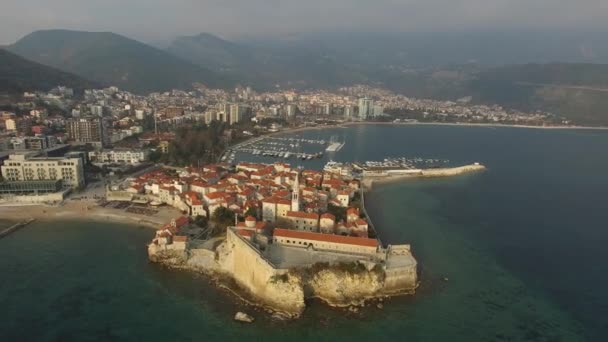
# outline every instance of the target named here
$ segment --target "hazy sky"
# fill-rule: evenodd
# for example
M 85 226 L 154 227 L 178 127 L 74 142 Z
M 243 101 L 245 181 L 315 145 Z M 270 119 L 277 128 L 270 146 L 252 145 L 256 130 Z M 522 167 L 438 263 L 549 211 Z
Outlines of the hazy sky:
M 0 44 L 10 44 L 29 32 L 40 29 L 58 28 L 97 31 L 111 31 L 146 41 L 163 41 L 179 35 L 208 32 L 227 37 L 233 37 L 245 34 L 257 35 L 339 30 L 378 31 L 427 31 L 529 28 L 539 29 L 572 28 L 608 28 L 608 0 L 163 0 L 0 0 Z

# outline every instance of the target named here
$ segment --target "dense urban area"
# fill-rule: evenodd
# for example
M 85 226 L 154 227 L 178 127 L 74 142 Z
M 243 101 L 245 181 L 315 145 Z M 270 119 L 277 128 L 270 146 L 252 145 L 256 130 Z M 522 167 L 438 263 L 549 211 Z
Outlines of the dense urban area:
M 511 124 L 535 126 L 569 125 L 573 124 L 548 113 L 526 113 L 506 110 L 498 106 L 469 105 L 466 97 L 456 102 L 413 99 L 382 89 L 359 85 L 341 88 L 334 92 L 324 91 L 284 91 L 258 93 L 249 87 L 238 87 L 232 91 L 211 89 L 199 84 L 190 92 L 177 90 L 140 96 L 112 87 L 87 91 L 76 95 L 73 89 L 60 86 L 48 92 L 25 92 L 14 105 L 0 112 L 0 160 L 3 164 L 0 188 L 4 201 L 15 200 L 14 194 L 44 192 L 75 189 L 83 190 L 88 182 L 129 174 L 157 163 L 179 167 L 196 166 L 217 162 L 227 148 L 251 137 L 292 128 L 339 125 L 354 122 L 415 123 L 422 122 L 496 124 Z M 34 201 L 50 201 L 38 196 L 28 196 Z M 23 170 L 24 165 L 33 166 Z

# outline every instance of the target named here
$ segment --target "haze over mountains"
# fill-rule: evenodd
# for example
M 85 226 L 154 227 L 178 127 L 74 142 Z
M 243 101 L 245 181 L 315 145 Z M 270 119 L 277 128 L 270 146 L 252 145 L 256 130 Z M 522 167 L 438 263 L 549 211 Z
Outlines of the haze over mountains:
M 124 89 L 139 93 L 144 93 L 175 88 L 188 88 L 195 82 L 202 81 L 210 86 L 217 87 L 228 86 L 217 75 L 210 71 L 182 60 L 164 51 L 125 37 L 110 32 L 90 32 L 59 30 L 47 30 L 33 32 L 7 48 L 13 52 L 33 61 L 63 70 L 103 84 L 114 85 Z
M 62 85 L 79 90 L 100 86 L 99 84 L 84 79 L 78 76 L 27 60 L 6 50 L 0 49 L 0 93 L 9 93 L 22 92 L 36 90 L 49 90 L 58 85 Z
M 424 34 L 352 33 L 308 34 L 269 39 L 250 39 L 231 42 L 206 33 L 179 37 L 163 50 L 113 33 L 58 30 L 35 31 L 7 48 L 30 60 L 62 70 L 105 85 L 114 85 L 139 94 L 176 88 L 188 89 L 194 81 L 213 87 L 231 87 L 238 84 L 250 85 L 259 90 L 281 88 L 331 88 L 358 83 L 376 84 L 413 97 L 453 100 L 470 95 L 476 103 L 500 104 L 508 108 L 528 110 L 547 110 L 588 123 L 608 122 L 605 97 L 608 86 L 607 66 L 596 63 L 608 63 L 608 37 L 600 32 L 590 32 L 434 33 Z

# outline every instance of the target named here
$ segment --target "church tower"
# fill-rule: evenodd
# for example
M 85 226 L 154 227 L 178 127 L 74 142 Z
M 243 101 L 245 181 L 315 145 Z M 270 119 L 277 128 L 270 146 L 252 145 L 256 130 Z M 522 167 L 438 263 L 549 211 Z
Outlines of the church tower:
M 292 198 L 291 210 L 294 211 L 300 211 L 299 188 L 299 169 L 296 174 L 296 177 L 293 185 Z

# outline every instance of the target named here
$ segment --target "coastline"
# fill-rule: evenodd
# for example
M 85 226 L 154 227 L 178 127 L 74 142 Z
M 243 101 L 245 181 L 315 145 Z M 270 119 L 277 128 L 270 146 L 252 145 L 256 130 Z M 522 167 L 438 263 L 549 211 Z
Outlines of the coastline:
M 34 205 L 0 205 L 0 215 L 4 220 L 17 222 L 27 219 L 34 219 L 38 222 L 53 222 L 65 220 L 74 221 L 84 221 L 107 222 L 119 223 L 135 225 L 140 225 L 155 229 L 169 221 L 177 215 L 177 211 L 170 209 L 162 211 L 156 216 L 145 216 L 109 208 L 100 207 L 93 201 L 67 201 L 64 205 L 56 206 Z
M 267 134 L 262 136 L 271 136 L 296 133 L 313 130 L 319 130 L 337 128 L 347 128 L 352 126 L 367 125 L 403 126 L 414 126 L 418 125 L 423 126 L 445 126 L 468 127 L 476 127 L 499 128 L 503 127 L 510 128 L 553 130 L 608 130 L 608 126 L 541 126 L 527 125 L 505 124 L 483 123 L 453 123 L 431 122 L 382 122 L 360 121 L 353 121 L 332 125 L 314 126 L 291 128 Z
M 608 130 L 608 126 L 543 126 L 527 125 L 507 124 L 485 123 L 456 123 L 434 122 L 358 122 L 347 122 L 341 125 L 343 126 L 364 125 L 372 124 L 383 125 L 396 125 L 413 126 L 417 125 L 428 126 L 450 126 L 473 127 L 487 127 L 498 128 L 502 127 L 515 128 L 540 129 L 574 130 L 580 129 L 589 130 Z

